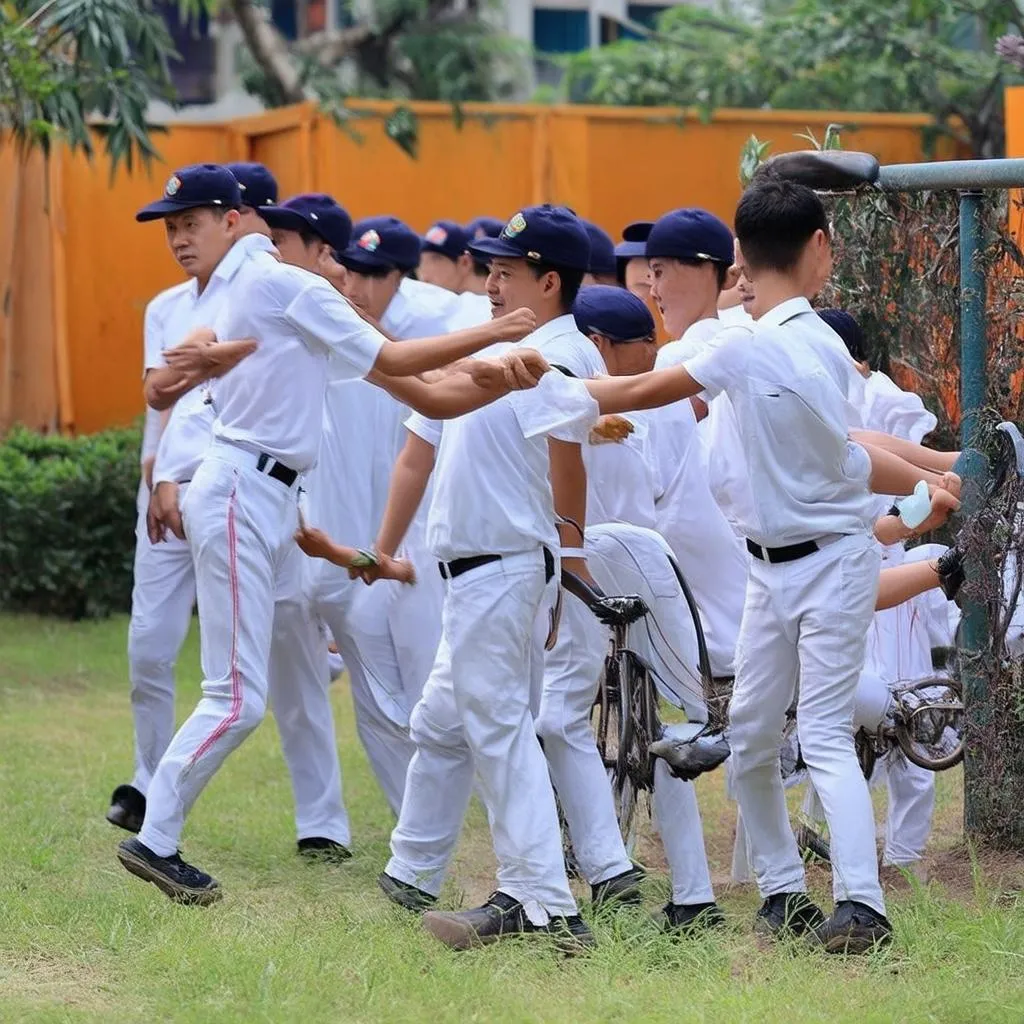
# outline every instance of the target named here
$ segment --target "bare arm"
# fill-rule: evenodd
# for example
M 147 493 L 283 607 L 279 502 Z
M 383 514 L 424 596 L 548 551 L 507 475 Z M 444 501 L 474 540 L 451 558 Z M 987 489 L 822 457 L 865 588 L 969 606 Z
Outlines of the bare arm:
M 623 413 L 664 406 L 685 398 L 691 398 L 705 389 L 681 365 L 641 374 L 629 376 L 601 378 L 584 382 L 591 395 L 598 402 L 601 414 Z
M 162 411 L 168 409 L 185 393 L 207 380 L 222 376 L 255 350 L 258 345 L 253 338 L 219 343 L 213 342 L 186 342 L 176 348 L 165 351 L 167 366 L 152 370 L 147 374 L 145 382 L 145 394 L 147 402 L 152 408 Z
M 924 480 L 932 491 L 939 488 L 953 489 L 952 480 L 956 482 L 955 493 L 959 492 L 959 480 L 955 475 L 922 468 L 887 449 L 878 447 L 872 444 L 858 441 L 869 455 L 871 463 L 870 489 L 877 494 L 910 495 L 919 481 Z
M 450 419 L 478 409 L 508 393 L 507 387 L 491 389 L 481 387 L 466 373 L 453 374 L 429 383 L 415 376 L 395 377 L 384 374 L 375 369 L 366 377 L 369 381 L 385 390 L 395 398 L 423 415 L 433 419 Z
M 581 528 L 585 528 L 586 518 L 587 475 L 582 456 L 582 445 L 549 438 L 550 472 L 555 511 L 561 517 L 571 520 Z M 572 523 L 561 523 L 557 526 L 562 548 L 582 548 L 584 539 Z M 562 567 L 580 576 L 590 583 L 594 582 L 587 567 L 586 559 L 577 557 L 567 557 L 562 559 Z
M 432 445 L 411 431 L 407 431 L 405 443 L 392 471 L 386 507 L 374 547 L 381 553 L 392 557 L 403 540 L 421 502 L 434 466 L 435 450 Z
M 916 467 L 938 473 L 951 471 L 960 453 L 956 452 L 941 452 L 879 431 L 855 430 L 850 433 L 851 438 L 859 443 L 882 449 L 899 456 Z
M 937 564 L 933 559 L 923 562 L 906 564 L 883 569 L 880 575 L 879 589 L 876 601 L 876 611 L 891 608 L 933 588 L 938 587 L 939 583 Z

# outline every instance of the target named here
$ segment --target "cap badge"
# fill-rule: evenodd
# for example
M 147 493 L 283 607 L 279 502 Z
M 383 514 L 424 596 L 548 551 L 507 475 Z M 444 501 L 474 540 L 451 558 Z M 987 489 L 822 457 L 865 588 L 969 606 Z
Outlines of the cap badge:
M 372 253 L 378 249 L 381 241 L 379 234 L 376 230 L 371 229 L 365 232 L 359 239 L 357 245 L 361 248 Z
M 182 185 L 181 179 L 176 175 L 172 175 L 167 182 L 165 189 L 165 195 L 170 198 L 175 196 L 179 191 Z
M 442 245 L 445 243 L 448 237 L 448 233 L 442 226 L 436 225 L 429 229 L 424 237 L 426 241 L 433 244 Z
M 506 225 L 502 233 L 505 238 L 513 238 L 519 235 L 527 226 L 527 222 L 521 211 L 512 217 Z

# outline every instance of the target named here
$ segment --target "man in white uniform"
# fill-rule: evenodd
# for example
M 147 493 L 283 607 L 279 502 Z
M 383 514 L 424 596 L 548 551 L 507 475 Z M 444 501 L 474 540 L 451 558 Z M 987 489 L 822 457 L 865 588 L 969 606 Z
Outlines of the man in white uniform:
M 765 900 L 756 927 L 771 934 L 808 933 L 828 951 L 864 951 L 891 938 L 874 855 L 872 807 L 866 784 L 858 772 L 852 732 L 853 703 L 878 587 L 879 558 L 871 534 L 871 492 L 909 494 L 923 474 L 885 450 L 850 442 L 846 408 L 851 362 L 840 341 L 812 310 L 805 297 L 832 264 L 827 219 L 819 198 L 809 189 L 765 175 L 743 194 L 735 222 L 745 264 L 763 310 L 754 333 L 737 326 L 719 334 L 715 345 L 678 367 L 630 378 L 585 382 L 604 414 L 645 407 L 708 391 L 711 396 L 728 389 L 740 423 L 753 490 L 758 499 L 755 518 L 745 526 L 751 566 L 740 636 L 730 723 L 737 793 L 750 839 L 758 883 Z M 803 866 L 789 824 L 778 764 L 778 741 L 800 676 L 798 713 L 801 747 L 827 814 L 834 845 L 836 910 L 827 920 L 806 895 Z
M 174 667 L 191 622 L 195 596 L 194 571 L 187 543 L 171 534 L 156 544 L 149 537 L 147 517 L 163 423 L 169 415 L 174 425 L 164 445 L 164 462 L 189 463 L 181 480 L 188 480 L 209 435 L 207 426 L 196 433 L 185 429 L 176 441 L 180 421 L 195 414 L 206 417 L 201 392 L 186 396 L 168 413 L 173 397 L 162 403 L 163 413 L 147 403 L 143 453 L 144 478 L 140 493 L 128 655 L 135 737 L 135 769 L 131 783 L 115 788 L 106 820 L 133 833 L 141 827 L 149 781 L 174 732 Z M 237 198 L 261 206 L 276 200 L 276 182 L 262 164 L 239 165 L 242 179 L 234 188 L 221 169 L 189 167 L 179 170 L 173 178 L 173 211 L 163 217 L 172 254 L 190 279 L 160 293 L 147 307 L 144 320 L 144 378 L 156 378 L 164 365 L 163 351 L 178 344 L 193 328 L 211 324 L 225 298 L 236 264 L 225 260 L 236 239 L 268 231 L 248 205 L 239 210 L 234 228 L 223 218 Z
M 182 508 L 182 519 L 195 564 L 205 680 L 202 700 L 172 741 L 153 776 L 140 836 L 121 843 L 117 856 L 129 871 L 154 884 L 173 899 L 205 905 L 221 896 L 217 881 L 180 858 L 178 843 L 185 816 L 220 764 L 261 721 L 266 708 L 277 578 L 291 550 L 298 519 L 295 483 L 316 459 L 322 431 L 322 411 L 328 375 L 354 379 L 373 373 L 397 377 L 421 373 L 464 357 L 497 339 L 518 335 L 533 322 L 532 314 L 513 315 L 487 329 L 396 345 L 388 342 L 320 277 L 281 263 L 266 250 L 246 253 L 212 333 L 214 338 L 255 339 L 253 353 L 217 383 L 214 439 L 196 471 Z M 201 337 L 167 354 L 167 362 L 192 383 L 202 379 L 204 350 L 226 344 Z M 164 216 L 175 209 L 176 186 L 164 198 L 145 208 L 142 216 Z
M 590 263 L 583 284 L 589 286 L 597 284 L 612 286 L 618 285 L 617 262 L 614 243 L 609 235 L 598 225 L 588 220 L 581 219 L 590 239 L 591 249 Z
M 459 297 L 459 310 L 452 326 L 471 326 L 483 322 L 490 317 L 490 303 L 485 292 L 475 290 L 473 286 L 479 278 L 476 272 L 477 263 L 469 252 L 468 247 L 473 237 L 468 230 L 454 221 L 441 220 L 434 223 L 422 237 L 420 261 L 417 274 L 420 281 L 446 289 Z
M 533 628 L 557 569 L 559 540 L 552 487 L 557 436 L 569 448 L 580 439 L 569 431 L 578 414 L 536 394 L 514 395 L 476 413 L 446 422 L 441 432 L 413 416 L 409 428 L 437 449 L 427 533 L 431 550 L 447 583 L 442 638 L 435 665 L 410 722 L 417 750 L 410 765 L 399 822 L 392 836 L 392 857 L 379 882 L 391 899 L 414 910 L 435 903 L 458 836 L 475 779 L 487 809 L 498 863 L 498 887 L 482 907 L 460 912 L 427 912 L 424 927 L 453 948 L 468 948 L 514 933 L 554 932 L 574 945 L 593 943 L 591 934 L 579 916 L 566 877 L 553 793 L 531 713 L 531 702 L 539 687 L 542 659 Z M 565 208 L 544 206 L 525 209 L 511 219 L 498 239 L 478 241 L 470 251 L 491 263 L 488 290 L 496 314 L 511 304 L 527 302 L 537 315 L 538 329 L 522 343 L 546 353 L 568 373 L 589 377 L 604 368 L 595 347 L 577 331 L 569 312 L 589 260 L 589 239 L 577 218 Z M 396 544 L 423 492 L 422 479 L 404 495 L 393 489 L 384 523 Z M 578 563 L 578 550 L 566 555 Z

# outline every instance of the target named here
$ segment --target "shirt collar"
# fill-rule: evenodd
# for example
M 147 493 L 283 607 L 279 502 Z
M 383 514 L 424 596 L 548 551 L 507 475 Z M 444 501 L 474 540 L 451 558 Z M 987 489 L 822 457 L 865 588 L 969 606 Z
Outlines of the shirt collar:
M 579 333 L 574 317 L 570 314 L 564 314 L 552 320 L 537 328 L 523 340 L 524 344 L 528 342 L 530 346 L 536 346 L 547 342 L 557 337 L 570 333 Z
M 776 306 L 763 315 L 757 322 L 758 327 L 776 327 L 799 315 L 814 312 L 809 302 L 805 297 L 801 296 L 786 300 Z
M 214 270 L 212 277 L 226 282 L 230 282 L 246 259 L 252 254 L 258 252 L 269 252 L 274 248 L 271 239 L 259 233 L 250 233 L 238 239 Z

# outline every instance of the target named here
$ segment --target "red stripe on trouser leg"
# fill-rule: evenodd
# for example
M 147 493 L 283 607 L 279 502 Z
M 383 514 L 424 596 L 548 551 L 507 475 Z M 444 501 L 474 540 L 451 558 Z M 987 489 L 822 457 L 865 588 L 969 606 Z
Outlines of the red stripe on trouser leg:
M 230 656 L 231 704 L 228 715 L 222 720 L 196 750 L 189 762 L 189 767 L 193 766 L 212 746 L 239 718 L 242 702 L 242 685 L 237 662 L 238 627 L 239 623 L 239 593 L 237 563 L 237 539 L 235 519 L 235 510 L 237 490 L 237 484 L 229 497 L 227 519 L 229 582 L 231 595 L 232 617 L 231 651 Z

